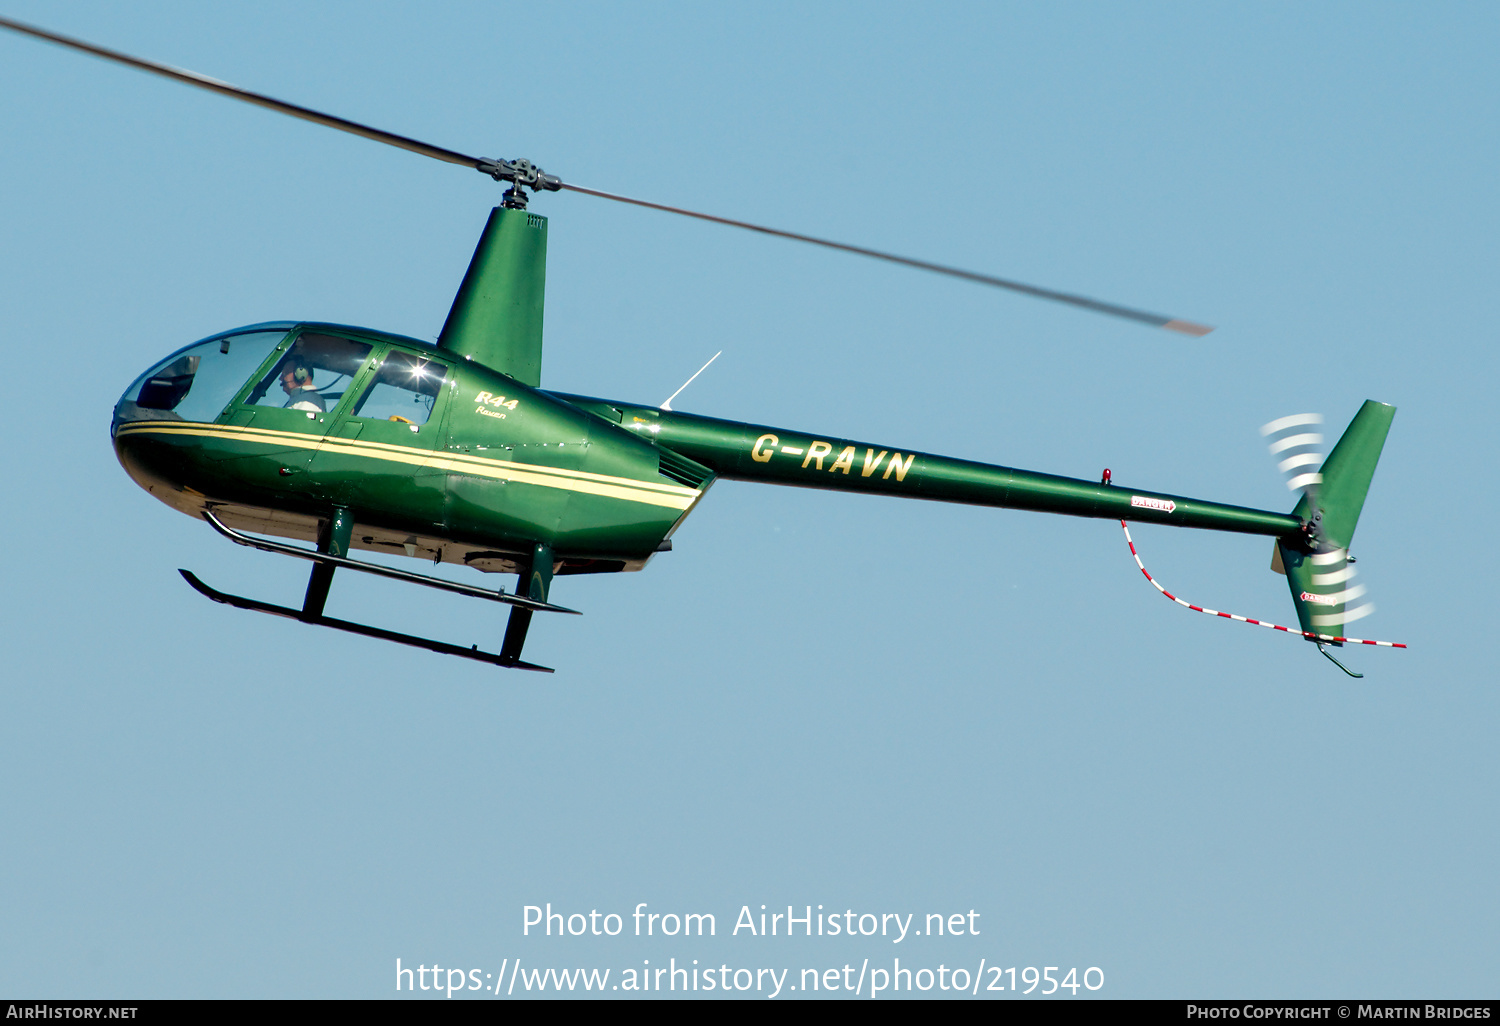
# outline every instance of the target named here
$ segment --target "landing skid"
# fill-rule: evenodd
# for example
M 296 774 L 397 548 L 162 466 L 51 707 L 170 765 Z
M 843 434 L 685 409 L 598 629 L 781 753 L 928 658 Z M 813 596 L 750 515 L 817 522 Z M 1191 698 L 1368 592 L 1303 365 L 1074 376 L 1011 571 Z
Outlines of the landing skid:
M 554 669 L 523 661 L 508 659 L 496 654 L 479 650 L 476 645 L 466 649 L 456 645 L 320 615 L 309 616 L 296 609 L 271 604 L 241 596 L 224 593 L 210 587 L 189 571 L 179 568 L 179 573 L 199 593 L 214 601 L 242 609 L 264 612 L 310 624 L 400 643 L 504 667 L 552 673 Z
M 299 610 L 217 591 L 186 570 L 178 570 L 191 587 L 211 600 L 238 608 L 266 613 L 360 635 L 382 639 L 499 666 L 551 673 L 553 669 L 520 660 L 520 651 L 533 612 L 540 611 L 578 615 L 578 611 L 547 603 L 546 592 L 550 581 L 551 559 L 549 550 L 544 581 L 530 583 L 527 595 L 514 595 L 353 559 L 340 554 L 347 551 L 352 522 L 346 510 L 338 510 L 320 533 L 319 549 L 315 551 L 243 533 L 225 525 L 210 508 L 201 515 L 218 533 L 240 545 L 314 562 L 303 607 Z M 510 605 L 511 619 L 500 654 L 480 651 L 476 645 L 469 648 L 322 615 L 332 578 L 338 567 Z

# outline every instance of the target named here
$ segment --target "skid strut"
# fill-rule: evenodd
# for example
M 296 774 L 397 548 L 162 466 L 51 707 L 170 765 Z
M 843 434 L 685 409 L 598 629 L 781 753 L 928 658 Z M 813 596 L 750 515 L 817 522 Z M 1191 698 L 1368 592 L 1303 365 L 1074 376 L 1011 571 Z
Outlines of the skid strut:
M 347 557 L 353 526 L 352 517 L 347 509 L 338 508 L 332 518 L 322 524 L 318 539 L 318 553 L 336 557 Z M 317 620 L 322 614 L 337 564 L 324 561 L 316 561 L 311 572 L 303 605 L 303 619 Z
M 319 549 L 315 551 L 250 535 L 226 526 L 211 510 L 204 510 L 203 518 L 219 533 L 240 545 L 314 562 L 301 611 L 215 590 L 187 570 L 178 570 L 191 587 L 211 600 L 236 607 L 285 617 L 310 624 L 391 641 L 500 666 L 551 673 L 553 669 L 520 660 L 520 650 L 533 612 L 542 611 L 578 615 L 578 611 L 546 602 L 551 575 L 551 549 L 538 544 L 537 550 L 545 550 L 545 558 L 534 558 L 532 580 L 520 588 L 530 594 L 507 595 L 503 590 L 492 590 L 348 558 L 347 554 L 353 522 L 348 510 L 339 509 L 319 531 Z M 513 612 L 502 649 L 498 654 L 371 626 L 322 615 L 335 569 L 344 568 L 510 605 Z
M 553 554 L 550 546 L 540 542 L 535 544 L 529 569 L 518 581 L 517 594 L 524 595 L 535 602 L 545 604 L 547 599 L 553 574 Z M 520 656 L 534 611 L 529 607 L 517 605 L 512 610 L 508 620 L 501 651 L 501 658 L 517 660 Z

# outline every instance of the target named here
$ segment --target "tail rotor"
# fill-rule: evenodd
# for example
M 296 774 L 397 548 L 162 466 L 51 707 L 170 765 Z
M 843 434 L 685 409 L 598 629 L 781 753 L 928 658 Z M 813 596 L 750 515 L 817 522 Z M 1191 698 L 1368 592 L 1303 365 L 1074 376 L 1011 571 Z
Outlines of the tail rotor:
M 1277 461 L 1278 468 L 1284 476 L 1289 490 L 1303 492 L 1312 503 L 1316 504 L 1316 488 L 1323 482 L 1320 469 L 1324 459 L 1324 437 L 1319 427 L 1325 419 L 1318 413 L 1304 413 L 1278 418 L 1262 426 L 1259 433 L 1268 440 L 1269 452 Z
M 1352 582 L 1357 573 L 1349 545 L 1394 412 L 1394 407 L 1367 401 L 1326 459 L 1321 414 L 1307 413 L 1281 417 L 1260 428 L 1289 490 L 1303 494 L 1294 511 L 1306 524 L 1302 539 L 1278 539 L 1271 567 L 1287 576 L 1303 631 L 1324 654 L 1349 673 L 1328 651 L 1327 645 L 1341 646 L 1348 625 L 1372 614 L 1376 607 L 1365 599 L 1366 587 Z

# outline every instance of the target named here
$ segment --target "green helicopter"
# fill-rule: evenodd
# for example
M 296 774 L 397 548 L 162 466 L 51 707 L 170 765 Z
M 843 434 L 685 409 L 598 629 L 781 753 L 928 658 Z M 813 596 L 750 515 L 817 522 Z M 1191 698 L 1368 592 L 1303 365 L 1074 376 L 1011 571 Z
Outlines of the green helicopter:
M 237 544 L 311 561 L 312 569 L 301 609 L 219 592 L 183 569 L 188 584 L 217 602 L 507 667 L 552 672 L 520 657 L 534 612 L 576 612 L 550 602 L 553 577 L 641 570 L 660 552 L 717 479 L 743 480 L 1267 535 L 1275 539 L 1274 566 L 1288 577 L 1302 635 L 1324 652 L 1350 641 L 1340 631 L 1355 615 L 1348 548 L 1395 408 L 1367 401 L 1326 460 L 1294 451 L 1282 464 L 1296 466 L 1303 497 L 1289 514 L 1114 485 L 1038 473 L 791 429 L 686 414 L 658 405 L 576 395 L 541 387 L 547 219 L 527 210 L 528 190 L 587 194 L 903 264 L 1192 335 L 1207 334 L 1207 326 L 942 265 L 563 183 L 530 163 L 469 156 L 2 18 L 2 27 L 423 155 L 476 169 L 510 186 L 490 216 L 436 343 L 329 322 L 264 322 L 214 334 L 165 357 L 130 384 L 115 408 L 111 434 L 118 460 L 134 480 L 160 501 L 206 523 Z M 324 609 L 335 569 L 374 574 L 509 605 L 512 611 L 498 653 L 325 616 Z M 519 576 L 515 592 L 472 585 L 352 558 L 352 550 L 383 552 Z

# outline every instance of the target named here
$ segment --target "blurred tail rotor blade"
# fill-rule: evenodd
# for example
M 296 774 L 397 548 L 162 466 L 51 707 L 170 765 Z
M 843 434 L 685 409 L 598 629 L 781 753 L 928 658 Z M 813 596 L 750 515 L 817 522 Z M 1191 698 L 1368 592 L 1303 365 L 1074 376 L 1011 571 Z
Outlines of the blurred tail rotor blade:
M 1288 490 L 1304 492 L 1311 499 L 1315 497 L 1318 484 L 1322 484 L 1322 476 L 1319 472 L 1324 459 L 1324 437 L 1320 430 L 1311 430 L 1324 423 L 1322 414 L 1308 413 L 1278 418 L 1262 426 L 1259 433 L 1268 439 L 1269 452 L 1277 461 L 1278 470 L 1284 475 Z
M 1305 565 L 1294 568 L 1289 577 L 1295 577 L 1301 590 L 1294 588 L 1293 594 L 1304 629 L 1325 636 L 1343 636 L 1347 625 L 1374 613 L 1374 605 L 1363 600 L 1365 585 L 1350 583 L 1357 573 L 1352 559 L 1345 548 L 1330 548 L 1310 555 Z M 1262 426 L 1260 432 L 1268 441 L 1268 447 L 1290 491 L 1299 491 L 1307 496 L 1309 509 L 1317 507 L 1318 487 L 1323 483 L 1324 437 L 1319 429 L 1325 419 L 1321 414 L 1305 413 L 1278 418 Z M 1276 563 L 1280 572 L 1287 573 L 1278 546 Z M 1322 540 L 1321 530 L 1315 536 Z

